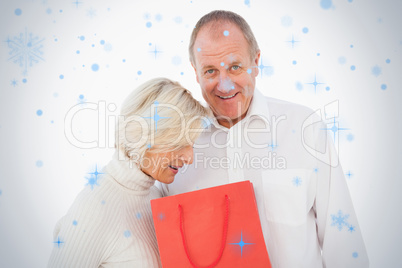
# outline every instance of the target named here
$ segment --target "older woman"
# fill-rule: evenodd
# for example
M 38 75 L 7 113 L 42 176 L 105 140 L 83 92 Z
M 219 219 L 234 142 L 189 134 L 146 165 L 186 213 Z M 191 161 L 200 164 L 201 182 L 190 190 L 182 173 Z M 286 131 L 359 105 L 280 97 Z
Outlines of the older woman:
M 115 156 L 102 171 L 102 175 L 95 185 L 88 185 L 78 196 L 66 215 L 57 224 L 54 233 L 55 241 L 60 241 L 59 246 L 54 248 L 49 261 L 49 267 L 160 267 L 158 248 L 153 225 L 150 200 L 161 197 L 159 190 L 154 186 L 155 180 L 165 183 L 173 182 L 175 175 L 183 165 L 192 163 L 193 152 L 192 145 L 203 127 L 203 117 L 207 116 L 207 111 L 191 96 L 190 92 L 177 83 L 163 78 L 158 78 L 149 81 L 137 88 L 126 100 L 123 105 L 116 136 L 117 143 Z

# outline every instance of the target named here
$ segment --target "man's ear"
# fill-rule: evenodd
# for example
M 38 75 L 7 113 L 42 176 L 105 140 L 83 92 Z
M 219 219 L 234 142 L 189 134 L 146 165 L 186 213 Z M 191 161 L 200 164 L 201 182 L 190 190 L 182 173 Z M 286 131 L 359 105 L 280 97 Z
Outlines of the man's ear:
M 256 68 L 255 69 L 255 77 L 257 77 L 259 73 L 259 67 L 258 69 L 260 57 L 260 51 L 258 51 L 254 60 L 255 67 L 256 66 L 258 67 Z
M 197 83 L 199 83 L 199 79 L 196 68 L 192 62 L 191 63 L 191 64 L 195 72 L 196 76 Z

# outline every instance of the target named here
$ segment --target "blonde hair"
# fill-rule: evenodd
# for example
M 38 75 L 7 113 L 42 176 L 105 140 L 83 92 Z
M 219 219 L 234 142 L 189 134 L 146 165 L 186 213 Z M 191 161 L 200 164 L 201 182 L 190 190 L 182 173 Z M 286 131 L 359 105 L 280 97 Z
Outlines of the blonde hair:
M 249 53 L 252 60 L 253 60 L 255 55 L 260 51 L 258 44 L 252 31 L 249 25 L 244 18 L 237 14 L 233 12 L 224 10 L 215 10 L 203 16 L 197 23 L 195 27 L 192 32 L 190 40 L 189 49 L 190 62 L 195 66 L 194 45 L 198 34 L 201 29 L 206 25 L 210 23 L 215 23 L 220 24 L 226 22 L 231 23 L 235 25 L 240 29 L 249 45 Z
M 116 135 L 118 148 L 126 156 L 135 161 L 140 161 L 147 149 L 157 152 L 167 152 L 179 149 L 192 144 L 198 137 L 201 133 L 209 114 L 208 110 L 192 97 L 191 92 L 184 88 L 177 82 L 172 81 L 166 78 L 155 78 L 144 83 L 134 90 L 123 103 L 120 116 Z

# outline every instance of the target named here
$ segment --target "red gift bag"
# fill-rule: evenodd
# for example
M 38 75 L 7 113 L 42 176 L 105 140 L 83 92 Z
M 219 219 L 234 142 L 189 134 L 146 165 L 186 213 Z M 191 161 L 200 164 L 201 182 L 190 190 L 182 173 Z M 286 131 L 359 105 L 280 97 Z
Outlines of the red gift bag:
M 153 218 L 162 265 L 164 268 L 191 267 L 250 267 L 254 268 L 263 267 L 271 267 L 263 236 L 255 199 L 253 187 L 249 181 L 244 181 L 167 197 L 151 200 Z

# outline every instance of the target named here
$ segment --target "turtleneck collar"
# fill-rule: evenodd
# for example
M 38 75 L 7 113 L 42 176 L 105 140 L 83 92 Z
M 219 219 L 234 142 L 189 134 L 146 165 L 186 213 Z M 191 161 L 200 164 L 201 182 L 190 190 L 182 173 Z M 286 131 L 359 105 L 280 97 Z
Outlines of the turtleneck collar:
M 147 191 L 154 185 L 155 181 L 154 179 L 143 172 L 139 169 L 135 163 L 133 163 L 126 159 L 124 160 L 119 160 L 117 152 L 113 155 L 113 159 L 109 162 L 105 168 L 106 173 L 113 177 L 113 179 L 126 188 L 130 190 L 137 191 Z

